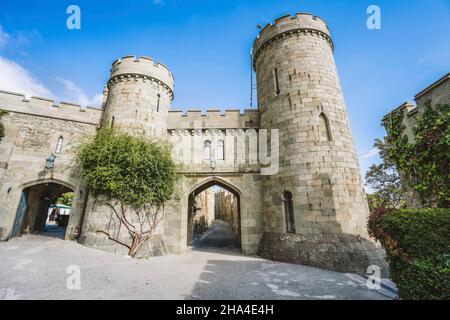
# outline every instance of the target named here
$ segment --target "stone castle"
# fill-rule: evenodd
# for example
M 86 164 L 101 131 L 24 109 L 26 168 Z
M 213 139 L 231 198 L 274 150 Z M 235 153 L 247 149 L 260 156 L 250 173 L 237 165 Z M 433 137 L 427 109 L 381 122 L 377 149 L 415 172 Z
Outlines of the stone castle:
M 414 127 L 416 127 L 418 117 L 425 112 L 427 103 L 430 103 L 430 107 L 434 108 L 438 105 L 445 105 L 450 106 L 450 73 L 446 74 L 422 90 L 414 96 L 414 102 L 406 101 L 383 117 L 383 124 L 388 135 L 389 133 L 392 120 L 397 114 L 401 114 L 402 118 L 401 124 L 403 128 L 403 134 L 407 137 L 409 142 L 413 143 L 415 139 L 413 132 Z M 405 200 L 408 207 L 422 207 L 417 193 L 409 187 L 408 175 L 400 171 L 399 173 L 404 190 Z
M 100 126 L 109 125 L 129 132 L 167 140 L 172 143 L 174 160 L 184 164 L 176 193 L 165 207 L 163 223 L 146 247 L 140 249 L 143 256 L 185 252 L 192 232 L 192 202 L 196 195 L 213 186 L 219 186 L 235 196 L 238 215 L 235 222 L 242 252 L 248 255 L 258 254 L 269 259 L 315 266 L 346 272 L 366 272 L 368 265 L 385 266 L 382 254 L 369 238 L 366 229 L 368 211 L 352 134 L 333 54 L 333 43 L 328 26 L 321 18 L 307 13 L 298 13 L 281 17 L 262 28 L 253 45 L 253 64 L 257 80 L 258 110 L 197 111 L 169 111 L 174 94 L 174 78 L 169 68 L 146 57 L 126 56 L 114 62 L 105 91 L 102 109 L 84 108 L 63 101 L 57 106 L 54 101 L 36 97 L 27 100 L 23 94 L 0 92 L 0 108 L 8 112 L 2 120 L 6 127 L 6 135 L 0 145 L 0 240 L 7 240 L 12 237 L 35 230 L 35 221 L 47 207 L 45 201 L 51 193 L 74 190 L 73 207 L 65 240 L 77 239 L 80 243 L 105 250 L 122 252 L 122 248 L 95 231 L 110 223 L 111 212 L 101 199 L 95 199 L 70 171 L 78 144 L 87 136 L 92 136 Z M 266 148 L 267 137 L 270 141 L 265 161 L 255 161 L 262 150 L 256 150 L 254 141 L 259 139 L 259 149 Z M 55 155 L 54 164 L 50 171 L 45 164 L 51 154 Z

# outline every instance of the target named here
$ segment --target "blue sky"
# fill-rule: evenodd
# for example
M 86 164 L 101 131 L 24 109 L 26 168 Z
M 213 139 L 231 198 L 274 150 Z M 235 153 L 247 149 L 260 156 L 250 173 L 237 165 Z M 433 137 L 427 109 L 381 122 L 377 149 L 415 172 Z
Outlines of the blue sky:
M 270 0 L 247 1 L 225 0 L 82 0 L 34 1 L 0 0 L 0 89 L 25 92 L 29 95 L 41 95 L 87 104 L 97 104 L 103 87 L 107 80 L 110 65 L 116 58 L 129 54 L 152 56 L 169 66 L 175 76 L 175 98 L 172 109 L 248 108 L 249 103 L 250 77 L 249 56 L 252 42 L 258 32 L 257 24 L 264 24 L 282 15 L 299 11 L 311 12 L 324 18 L 330 26 L 335 44 L 335 54 L 363 172 L 373 163 L 380 160 L 373 151 L 373 140 L 385 134 L 380 122 L 383 115 L 406 100 L 412 100 L 414 95 L 450 70 L 450 0 L 415 1 L 317 0 L 306 1 Z M 379 5 L 382 15 L 382 30 L 368 30 L 366 26 L 367 7 L 372 4 Z M 68 30 L 66 26 L 67 6 L 75 4 L 81 8 L 81 30 Z

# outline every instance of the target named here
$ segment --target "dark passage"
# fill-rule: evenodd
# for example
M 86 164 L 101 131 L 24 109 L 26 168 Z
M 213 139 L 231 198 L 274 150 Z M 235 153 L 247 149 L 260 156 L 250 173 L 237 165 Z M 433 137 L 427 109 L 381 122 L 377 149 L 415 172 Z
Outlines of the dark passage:
M 220 220 L 214 220 L 211 227 L 209 231 L 204 234 L 197 236 L 194 240 L 192 244 L 193 248 L 209 248 L 213 247 L 218 248 L 222 248 L 235 249 L 240 248 L 239 244 L 238 237 L 231 227 L 230 224 Z

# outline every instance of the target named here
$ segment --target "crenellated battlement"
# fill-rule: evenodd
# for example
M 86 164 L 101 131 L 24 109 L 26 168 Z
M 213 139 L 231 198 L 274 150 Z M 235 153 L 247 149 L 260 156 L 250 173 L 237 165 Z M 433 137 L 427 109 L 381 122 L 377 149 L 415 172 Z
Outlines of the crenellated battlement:
M 128 55 L 116 60 L 112 65 L 110 75 L 110 84 L 116 79 L 122 77 L 141 77 L 144 79 L 155 80 L 168 87 L 166 88 L 173 93 L 174 79 L 173 75 L 167 66 L 148 57 L 143 56 L 139 58 L 134 55 Z
M 223 111 L 217 110 L 207 110 L 205 113 L 200 110 L 189 110 L 185 112 L 181 111 L 169 111 L 168 122 L 168 130 L 185 129 L 240 129 L 238 128 L 247 129 L 251 129 L 249 128 L 258 129 L 259 127 L 259 112 L 256 110 L 245 110 L 242 114 L 240 110 L 236 109 L 237 110 L 227 110 Z
M 90 106 L 84 107 L 78 104 L 69 102 L 63 102 L 57 103 L 51 99 L 33 96 L 29 99 L 24 95 L 25 94 L 0 90 L 0 109 L 10 112 L 33 115 L 35 116 L 46 117 L 90 124 L 97 125 L 99 124 L 102 110 Z
M 305 33 L 319 36 L 324 38 L 330 45 L 333 50 L 334 46 L 329 29 L 325 21 L 321 18 L 312 14 L 300 12 L 293 15 L 289 14 L 278 18 L 272 23 L 271 21 L 263 27 L 254 42 L 253 47 L 253 56 L 254 62 L 263 48 L 271 44 L 275 40 L 281 37 L 298 33 Z

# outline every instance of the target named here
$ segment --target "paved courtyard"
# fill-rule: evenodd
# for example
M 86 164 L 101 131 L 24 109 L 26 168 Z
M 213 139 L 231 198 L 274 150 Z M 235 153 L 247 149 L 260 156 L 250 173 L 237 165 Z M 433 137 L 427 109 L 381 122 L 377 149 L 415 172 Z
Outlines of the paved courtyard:
M 197 248 L 183 255 L 173 255 L 142 260 L 135 260 L 122 256 L 85 247 L 74 242 L 68 242 L 44 235 L 30 235 L 0 243 L 0 299 L 238 299 L 390 299 L 384 290 L 378 292 L 367 289 L 364 278 L 351 274 L 343 274 L 310 267 L 274 262 L 255 257 L 242 256 L 237 249 Z M 68 266 L 79 266 L 81 273 L 81 290 L 69 290 L 66 283 L 69 276 Z

